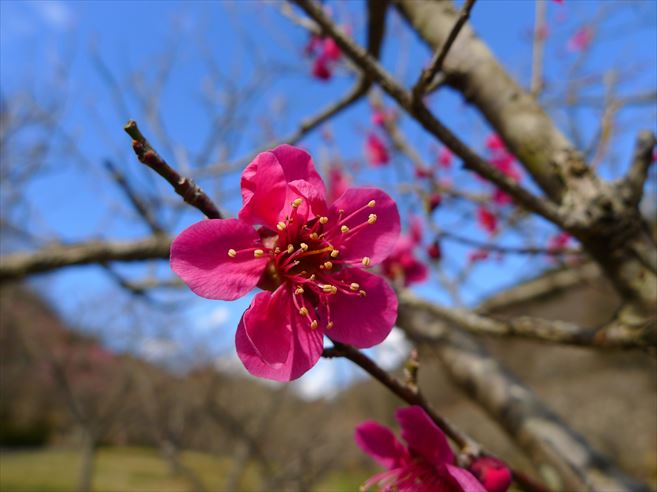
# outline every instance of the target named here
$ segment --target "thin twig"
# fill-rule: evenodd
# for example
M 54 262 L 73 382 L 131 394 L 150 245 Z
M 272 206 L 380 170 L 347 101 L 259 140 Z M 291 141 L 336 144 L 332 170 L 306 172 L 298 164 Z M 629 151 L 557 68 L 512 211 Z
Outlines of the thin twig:
M 546 34 L 546 25 L 545 21 L 546 11 L 546 0 L 535 0 L 535 19 L 533 43 L 532 56 L 532 66 L 530 90 L 533 96 L 538 98 L 543 88 L 543 51 Z
M 444 44 L 441 49 L 436 51 L 428 67 L 422 71 L 418 80 L 412 90 L 413 97 L 417 99 L 421 98 L 424 94 L 436 75 L 441 69 L 445 59 L 463 26 L 469 18 L 471 10 L 476 0 L 466 0 L 460 11 L 459 16 L 454 26 L 450 32 Z
M 217 207 L 201 188 L 190 179 L 180 175 L 176 170 L 170 167 L 162 157 L 155 151 L 139 129 L 136 122 L 130 119 L 123 129 L 133 138 L 133 148 L 139 160 L 163 177 L 186 202 L 199 210 L 211 219 L 221 219 L 222 216 Z

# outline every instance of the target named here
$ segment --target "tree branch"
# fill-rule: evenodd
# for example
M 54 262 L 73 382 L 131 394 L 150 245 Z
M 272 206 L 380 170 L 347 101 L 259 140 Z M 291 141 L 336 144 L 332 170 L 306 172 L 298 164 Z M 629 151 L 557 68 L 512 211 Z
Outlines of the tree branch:
M 0 257 L 0 283 L 21 278 L 33 274 L 46 272 L 69 266 L 84 265 L 116 261 L 140 261 L 154 259 L 165 259 L 169 258 L 169 252 L 171 239 L 165 236 L 152 236 L 154 237 L 136 241 L 117 242 L 95 241 L 73 245 L 47 247 L 39 251 L 27 253 L 16 253 Z
M 299 6 L 321 26 L 323 30 L 333 37 L 344 53 L 352 59 L 371 79 L 375 81 L 403 108 L 412 115 L 426 130 L 444 143 L 451 151 L 462 159 L 466 167 L 476 172 L 486 179 L 490 181 L 511 196 L 520 204 L 529 210 L 542 216 L 556 224 L 561 225 L 563 221 L 556 207 L 528 191 L 475 153 L 438 120 L 434 116 L 420 101 L 415 101 L 410 93 L 397 83 L 367 52 L 348 37 L 340 30 L 313 0 L 289 0 Z
M 403 291 L 398 294 L 401 303 L 405 309 L 414 309 L 451 324 L 477 335 L 488 335 L 500 337 L 519 337 L 549 343 L 591 347 L 623 349 L 657 349 L 657 317 L 634 326 L 615 321 L 599 329 L 587 329 L 570 322 L 522 316 L 505 320 L 500 320 L 478 314 L 465 309 L 449 308 L 419 299 L 409 291 Z M 416 331 L 417 335 L 428 341 L 440 339 L 443 335 L 442 331 L 432 331 L 428 328 Z
M 648 175 L 649 168 L 654 162 L 653 150 L 657 144 L 657 138 L 653 132 L 646 130 L 639 133 L 635 145 L 634 155 L 628 173 L 620 185 L 625 191 L 625 195 L 631 202 L 634 206 L 638 205 L 642 199 L 644 186 Z
M 413 97 L 417 99 L 421 98 L 425 93 L 427 89 L 431 84 L 435 76 L 442 68 L 445 59 L 463 26 L 469 18 L 471 10 L 476 0 L 466 0 L 460 11 L 458 18 L 441 48 L 436 50 L 428 67 L 423 70 L 412 90 Z
M 201 188 L 190 179 L 182 176 L 175 170 L 168 165 L 152 147 L 143 135 L 134 120 L 129 120 L 124 129 L 133 139 L 133 148 L 139 160 L 163 177 L 186 202 L 199 210 L 211 219 L 221 219 L 222 216 L 217 207 Z

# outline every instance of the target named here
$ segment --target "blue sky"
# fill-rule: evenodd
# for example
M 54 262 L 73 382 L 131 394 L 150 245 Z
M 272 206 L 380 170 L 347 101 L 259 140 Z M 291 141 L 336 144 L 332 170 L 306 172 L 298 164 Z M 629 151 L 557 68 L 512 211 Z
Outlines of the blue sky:
M 55 114 L 57 139 L 75 139 L 82 157 L 63 159 L 67 149 L 63 144 L 51 154 L 49 171 L 23 190 L 30 208 L 23 225 L 40 237 L 76 241 L 91 238 L 139 238 L 149 231 L 132 218 L 118 191 L 105 177 L 102 161 L 110 157 L 122 167 L 140 190 L 168 190 L 137 163 L 121 127 L 129 117 L 139 117 L 145 132 L 169 160 L 180 167 L 181 157 L 199 151 L 211 126 L 201 98 L 216 88 L 208 74 L 203 47 L 208 48 L 219 74 L 238 88 L 246 87 L 259 77 L 272 77 L 254 94 L 247 107 L 231 108 L 218 98 L 218 108 L 245 112 L 243 124 L 224 137 L 234 143 L 232 158 L 245 157 L 268 140 L 261 120 L 269 118 L 272 131 L 280 137 L 295 129 L 298 121 L 347 91 L 353 80 L 347 70 L 339 70 L 328 84 L 310 77 L 310 62 L 301 55 L 308 34 L 280 14 L 280 2 L 124 2 L 4 1 L 0 2 L 0 77 L 3 99 L 27 90 L 44 103 L 52 100 L 64 104 L 61 112 Z M 545 77 L 550 95 L 558 99 L 563 93 L 565 78 L 579 56 L 566 50 L 567 39 L 580 27 L 600 19 L 600 8 L 609 10 L 597 29 L 593 47 L 583 64 L 583 74 L 594 75 L 616 67 L 631 79 L 620 79 L 618 93 L 627 94 L 656 89 L 656 56 L 657 3 L 647 1 L 626 2 L 617 12 L 615 2 L 565 0 L 563 5 L 547 2 L 549 33 L 546 43 Z M 100 268 L 76 268 L 32 280 L 68 318 L 81 325 L 104 325 L 93 306 L 113 312 L 114 333 L 128 332 L 133 318 L 124 314 L 122 296 Z M 163 325 L 172 325 L 166 336 L 183 345 L 192 340 L 222 353 L 231 348 L 234 328 L 249 299 L 229 304 L 203 300 L 189 294 L 175 297 L 186 309 L 161 308 L 158 314 L 140 314 L 145 332 L 155 339 Z M 476 29 L 510 71 L 524 86 L 529 81 L 534 2 L 527 0 L 479 0 L 471 18 Z M 369 104 L 361 102 L 329 124 L 336 146 L 330 150 L 317 131 L 301 142 L 317 157 L 332 152 L 360 166 L 356 181 L 376 184 L 392 191 L 400 177 L 394 165 L 374 172 L 363 164 L 363 141 L 371 126 Z M 508 257 L 500 262 L 491 261 L 479 267 L 464 290 L 464 300 L 469 304 L 521 278 L 534 275 L 551 263 L 524 257 Z M 408 86 L 431 55 L 394 15 L 389 21 L 389 38 L 384 49 L 383 64 Z M 141 87 L 139 80 L 129 80 L 126 75 L 136 68 L 147 82 L 156 78 L 163 55 L 169 53 L 175 61 L 160 101 L 161 119 L 175 146 L 162 148 L 155 131 L 143 122 L 143 110 L 132 89 Z M 463 138 L 480 151 L 489 132 L 484 122 L 454 94 L 444 90 L 431 98 L 431 108 Z M 643 106 L 622 111 L 617 120 L 623 133 L 613 140 L 612 150 L 600 169 L 610 179 L 622 173 L 631 151 L 634 134 L 643 127 L 655 129 L 655 108 Z M 363 42 L 363 10 L 361 2 L 328 2 L 336 19 L 352 27 L 356 40 Z M 461 211 L 440 210 L 435 221 L 470 237 L 487 240 L 469 217 L 463 218 Z M 412 144 L 429 161 L 438 146 L 412 122 L 401 120 Z M 218 180 L 199 180 L 208 189 L 236 196 L 239 177 L 235 172 Z M 574 116 L 583 135 L 590 138 L 596 131 L 600 113 L 583 109 Z M 454 244 L 445 244 L 445 269 L 461 266 L 470 249 Z M 450 303 L 447 294 L 430 282 L 417 288 L 422 295 Z M 456 170 L 449 178 L 474 190 L 484 189 L 469 173 Z M 100 57 L 122 88 L 116 97 L 94 58 Z M 191 209 L 170 222 L 177 231 L 201 218 Z M 554 232 L 549 226 L 533 221 L 530 230 L 538 241 Z M 497 238 L 501 244 L 522 244 L 528 237 L 514 232 Z M 135 279 L 149 272 L 149 267 L 121 266 L 121 272 Z M 581 93 L 592 96 L 603 95 L 602 84 L 590 84 Z M 230 213 L 237 212 L 239 201 L 222 197 L 221 204 Z M 568 132 L 564 111 L 553 112 L 558 123 Z M 115 346 L 134 343 L 128 338 L 108 337 Z M 418 204 L 401 199 L 403 215 Z M 168 275 L 166 264 L 155 268 L 159 275 Z

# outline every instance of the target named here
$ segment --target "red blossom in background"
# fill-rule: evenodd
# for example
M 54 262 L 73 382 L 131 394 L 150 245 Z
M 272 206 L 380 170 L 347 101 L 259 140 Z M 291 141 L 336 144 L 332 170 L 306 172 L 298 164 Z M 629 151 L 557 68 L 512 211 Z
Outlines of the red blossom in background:
M 318 56 L 314 61 L 312 67 L 312 75 L 316 78 L 322 80 L 328 80 L 332 77 L 332 73 L 329 67 L 328 60 L 322 56 Z
M 328 188 L 327 199 L 328 203 L 332 203 L 340 197 L 350 186 L 350 178 L 340 166 L 332 166 L 328 172 Z
M 483 206 L 479 206 L 476 212 L 476 216 L 477 222 L 488 234 L 492 235 L 496 233 L 498 228 L 498 223 L 497 216 L 487 208 Z
M 432 193 L 429 197 L 427 201 L 427 205 L 430 212 L 433 212 L 436 208 L 440 206 L 442 202 L 442 195 L 438 193 Z
M 434 241 L 431 245 L 427 247 L 427 255 L 432 259 L 436 261 L 440 261 L 442 258 L 442 249 L 440 244 L 438 241 Z
M 467 470 L 457 467 L 454 455 L 444 434 L 419 406 L 412 406 L 397 410 L 395 416 L 401 428 L 401 434 L 407 446 L 401 443 L 389 429 L 373 421 L 367 421 L 359 425 L 355 431 L 355 439 L 360 448 L 387 470 L 372 477 L 362 486 L 362 491 L 377 486 L 380 492 L 487 492 L 480 482 Z
M 566 247 L 571 238 L 570 234 L 566 232 L 560 232 L 554 235 L 549 238 L 548 243 L 548 249 L 552 254 Z
M 490 252 L 486 250 L 482 249 L 478 249 L 478 250 L 471 251 L 468 255 L 468 263 L 471 264 L 486 260 L 490 257 Z
M 580 52 L 586 50 L 589 46 L 593 39 L 594 34 L 593 29 L 589 26 L 583 26 L 575 32 L 568 42 L 567 47 L 569 51 L 576 52 Z
M 257 286 L 265 290 L 256 295 L 240 321 L 236 334 L 236 352 L 247 370 L 253 375 L 280 381 L 295 380 L 316 364 L 322 353 L 324 333 L 333 340 L 361 348 L 371 347 L 383 341 L 391 330 L 397 316 L 397 299 L 393 290 L 382 277 L 367 272 L 363 269 L 381 263 L 393 248 L 399 236 L 400 222 L 396 204 L 385 192 L 375 188 L 350 188 L 328 207 L 324 184 L 307 152 L 284 144 L 269 152 L 260 153 L 243 171 L 241 181 L 243 204 L 238 219 L 217 219 L 201 221 L 187 228 L 176 237 L 171 246 L 171 268 L 198 295 L 210 299 L 233 300 L 245 295 Z
M 452 152 L 448 148 L 444 147 L 439 150 L 437 161 L 440 166 L 445 169 L 449 169 L 451 167 L 453 156 Z
M 508 151 L 501 138 L 497 134 L 493 134 L 486 138 L 486 146 L 489 151 L 491 164 L 515 182 L 519 182 L 522 178 L 522 174 L 516 164 L 514 156 Z M 492 195 L 492 201 L 499 206 L 504 206 L 509 205 L 514 202 L 511 197 L 506 193 L 498 188 L 494 188 Z
M 312 35 L 309 40 L 304 49 L 305 54 L 314 58 L 312 65 L 312 75 L 319 80 L 329 80 L 332 76 L 334 65 L 341 59 L 341 50 L 333 38 L 329 37 L 321 37 L 316 35 Z
M 388 150 L 386 145 L 380 137 L 374 133 L 369 133 L 366 139 L 365 146 L 365 152 L 367 160 L 373 167 L 380 167 L 387 164 L 390 158 Z
M 512 474 L 509 468 L 500 460 L 489 456 L 484 456 L 475 459 L 469 467 L 470 472 L 482 483 L 487 492 L 506 492 L 512 481 Z
M 425 281 L 428 277 L 428 267 L 415 256 L 415 248 L 421 245 L 423 232 L 422 230 L 423 226 L 421 221 L 418 217 L 413 217 L 410 222 L 411 223 L 409 234 L 400 236 L 391 254 L 382 262 L 381 267 L 382 273 L 387 277 L 394 281 L 402 281 L 404 286 L 407 287 L 414 283 L 419 283 Z

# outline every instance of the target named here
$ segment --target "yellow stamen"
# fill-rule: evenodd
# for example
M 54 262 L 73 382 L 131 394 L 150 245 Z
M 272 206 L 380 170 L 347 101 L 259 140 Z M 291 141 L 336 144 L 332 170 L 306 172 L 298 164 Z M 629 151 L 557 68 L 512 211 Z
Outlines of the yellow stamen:
M 260 257 L 264 255 L 264 251 L 261 249 L 258 249 L 254 250 L 254 256 L 256 257 Z
M 323 216 L 319 218 L 319 222 L 322 224 L 324 224 L 328 223 L 328 217 Z
M 364 290 L 360 290 L 359 293 L 360 296 L 362 297 L 366 297 L 366 291 Z
M 280 247 L 276 247 L 274 251 L 275 254 L 279 254 L 281 251 Z
M 302 287 L 298 287 L 295 291 L 294 293 L 295 295 L 299 295 L 304 293 L 304 289 Z
M 349 227 L 345 225 L 341 226 L 341 229 L 340 229 L 342 233 L 346 233 L 349 232 Z
M 372 224 L 376 223 L 377 219 L 377 215 L 375 214 L 369 214 L 368 220 L 368 224 Z
M 376 203 L 376 201 L 374 200 L 372 200 L 368 202 L 367 206 L 371 208 L 375 207 Z
M 350 285 L 350 289 L 353 291 L 358 291 L 360 287 L 358 283 L 351 283 Z
M 317 320 L 313 320 L 310 325 L 311 329 L 315 330 L 318 326 L 318 324 Z
M 294 246 L 291 244 L 290 243 L 287 247 L 287 251 L 290 255 L 294 250 Z
M 340 253 L 340 251 L 336 249 L 336 250 L 331 251 L 330 255 L 332 258 L 336 258 Z
M 301 204 L 303 200 L 300 198 L 296 198 L 291 204 L 292 207 L 294 208 L 298 208 Z
M 335 324 L 331 321 L 327 323 L 327 327 L 325 328 L 329 329 L 332 329 L 334 325 Z
M 308 245 L 305 243 L 301 243 L 300 245 L 300 249 L 305 252 L 306 251 L 308 250 Z
M 368 257 L 366 256 L 362 258 L 362 264 L 367 267 L 368 266 L 370 265 L 371 261 L 372 260 Z
M 333 265 L 332 262 L 328 261 L 327 261 L 322 265 L 328 270 L 332 269 Z
M 307 316 L 309 314 L 308 309 L 304 306 L 299 309 L 299 314 L 303 316 Z
M 314 232 L 310 234 L 310 238 L 313 240 L 317 240 L 319 236 L 318 235 L 316 232 Z
M 228 252 L 228 256 L 232 258 L 236 257 L 237 253 L 234 249 L 229 249 Z
M 283 223 L 282 221 L 277 224 L 277 229 L 280 231 L 282 231 L 286 229 L 286 225 L 284 221 Z

